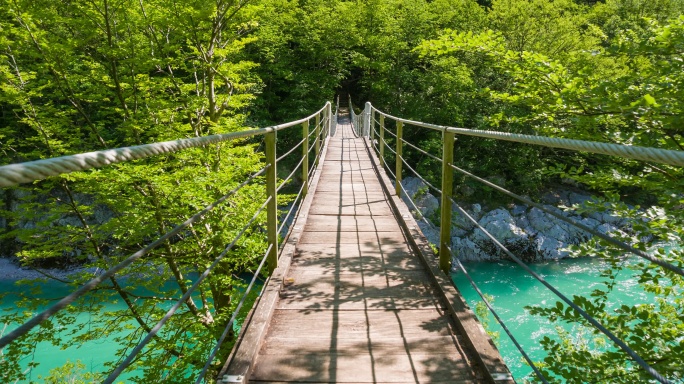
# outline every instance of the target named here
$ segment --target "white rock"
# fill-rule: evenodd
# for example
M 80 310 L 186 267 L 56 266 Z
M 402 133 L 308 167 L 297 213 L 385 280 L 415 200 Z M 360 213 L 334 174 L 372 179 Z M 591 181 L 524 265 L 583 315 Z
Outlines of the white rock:
M 481 250 L 474 242 L 467 238 L 452 238 L 452 250 L 455 256 L 462 260 L 475 261 L 486 260 L 490 260 L 493 258 Z
M 437 246 L 439 245 L 440 233 L 439 227 L 433 227 L 429 225 L 422 220 L 418 220 L 417 222 L 420 229 L 430 243 Z
M 500 242 L 510 242 L 510 240 L 519 240 L 527 237 L 526 236 L 525 232 L 517 226 L 515 220 L 507 210 L 503 209 L 496 209 L 485 214 L 479 222 L 480 225 L 495 238 Z M 478 228 L 475 229 L 471 238 L 475 243 L 492 240 L 481 230 Z
M 557 259 L 567 257 L 569 254 L 569 252 L 560 250 L 568 246 L 568 244 L 551 237 L 538 236 L 535 240 L 537 251 L 543 259 Z

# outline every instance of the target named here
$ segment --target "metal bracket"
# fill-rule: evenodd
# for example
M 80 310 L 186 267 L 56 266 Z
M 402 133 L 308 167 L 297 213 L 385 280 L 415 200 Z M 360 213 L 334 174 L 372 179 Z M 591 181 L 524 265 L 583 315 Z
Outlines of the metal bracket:
M 221 381 L 223 383 L 238 383 L 242 384 L 244 379 L 244 375 L 224 375 Z

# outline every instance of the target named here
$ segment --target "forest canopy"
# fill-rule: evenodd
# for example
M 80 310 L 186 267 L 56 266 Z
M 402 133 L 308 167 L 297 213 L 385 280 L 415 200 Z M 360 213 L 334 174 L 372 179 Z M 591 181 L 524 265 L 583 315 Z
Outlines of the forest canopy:
M 369 100 L 378 108 L 396 116 L 443 125 L 683 150 L 684 66 L 684 0 L 188 0 L 0 0 L 0 165 L 98 150 L 263 127 L 307 116 L 340 94 L 349 94 L 357 105 Z M 0 252 L 34 268 L 82 264 L 104 269 L 220 197 L 263 167 L 262 141 L 253 139 L 208 146 L 85 172 L 79 172 L 20 187 L 1 190 Z M 106 368 L 111 369 L 164 312 L 166 299 L 182 296 L 196 273 L 206 268 L 265 200 L 263 185 L 250 185 L 178 239 L 154 251 L 139 264 L 42 326 L 43 331 L 70 325 L 79 314 L 90 313 L 93 333 L 33 332 L 5 350 L 0 358 L 0 382 L 26 378 L 17 362 L 30 354 L 39 340 L 62 346 L 115 334 L 121 349 Z M 478 175 L 503 178 L 508 188 L 534 197 L 546 188 L 569 179 L 603 199 L 591 209 L 610 209 L 634 220 L 633 230 L 623 241 L 682 242 L 682 170 L 677 167 L 465 138 L 457 140 L 454 163 Z M 232 299 L 266 248 L 261 218 L 182 310 L 129 369 L 138 371 L 133 382 L 181 381 L 201 368 L 236 304 Z M 684 313 L 681 277 L 640 263 L 641 283 L 658 300 L 608 314 L 604 305 L 610 286 L 578 304 L 644 353 L 668 377 L 682 377 Z M 542 367 L 560 382 L 578 382 L 599 373 L 621 383 L 648 380 L 621 352 L 598 351 L 569 339 L 544 342 L 549 354 Z M 460 178 L 455 185 L 455 198 L 469 202 L 477 195 L 487 204 L 500 203 L 492 191 Z M 581 250 L 615 261 L 609 280 L 620 270 L 619 252 L 596 240 L 581 246 Z M 427 150 L 440 151 L 442 138 L 414 129 L 405 138 Z M 432 182 L 439 182 L 440 171 L 427 157 L 408 155 L 408 160 Z M 17 324 L 44 303 L 28 296 L 21 301 L 29 310 L 4 315 L 0 321 Z M 554 320 L 577 321 L 563 306 L 535 311 Z M 119 298 L 127 309 L 103 314 L 102 303 Z M 302 137 L 285 132 L 278 137 L 279 148 L 288 148 Z M 682 266 L 681 251 L 657 255 Z M 78 287 L 90 277 L 84 273 L 62 283 Z M 232 345 L 227 342 L 216 361 L 224 360 Z M 277 203 L 284 207 L 292 197 L 284 193 Z M 485 154 L 506 154 L 504 160 Z

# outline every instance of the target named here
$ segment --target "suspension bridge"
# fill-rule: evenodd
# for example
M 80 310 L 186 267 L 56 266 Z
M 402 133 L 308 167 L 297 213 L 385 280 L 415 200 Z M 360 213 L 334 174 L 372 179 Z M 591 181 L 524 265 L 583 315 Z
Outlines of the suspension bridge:
M 633 254 L 683 276 L 682 268 L 649 254 L 470 173 L 453 164 L 454 137 L 464 135 L 603 154 L 680 166 L 684 165 L 684 152 L 440 126 L 399 118 L 380 111 L 367 102 L 362 113 L 356 114 L 351 104 L 339 106 L 333 111 L 331 102 L 307 118 L 272 127 L 66 156 L 0 167 L 0 187 L 10 187 L 64 174 L 242 138 L 264 136 L 265 167 L 245 180 L 242 184 L 171 230 L 0 338 L 2 349 L 118 273 L 192 225 L 247 184 L 263 179 L 267 198 L 252 218 L 183 295 L 106 377 L 104 383 L 113 383 L 200 285 L 265 210 L 268 247 L 248 287 L 219 340 L 209 340 L 214 345 L 202 370 L 192 380 L 197 383 L 214 380 L 225 383 L 265 382 L 356 383 L 419 383 L 428 382 L 461 383 L 510 383 L 515 382 L 494 344 L 447 276 L 452 267 L 468 273 L 450 248 L 452 211 L 460 212 L 482 230 L 501 250 L 601 332 L 657 382 L 671 383 L 619 338 L 530 269 L 452 199 L 453 173 L 458 172 L 579 228 Z M 438 253 L 433 252 L 411 211 L 418 208 L 402 187 L 402 175 L 410 172 L 421 178 L 402 155 L 406 145 L 442 164 L 441 187 L 423 181 L 441 197 Z M 218 375 L 207 375 L 259 273 L 266 267 L 270 274 L 256 303 L 242 325 L 238 339 Z M 429 153 L 403 139 L 404 125 L 436 131 L 442 134 L 442 154 Z M 299 172 L 302 182 L 298 195 L 284 217 L 278 215 L 277 194 L 294 177 Z M 302 141 L 278 156 L 276 132 L 301 128 Z M 470 281 L 542 383 L 547 381 L 471 279 Z M 300 149 L 300 161 L 291 174 L 278 184 L 276 169 L 280 160 Z M 385 151 L 391 151 L 396 163 L 388 164 Z

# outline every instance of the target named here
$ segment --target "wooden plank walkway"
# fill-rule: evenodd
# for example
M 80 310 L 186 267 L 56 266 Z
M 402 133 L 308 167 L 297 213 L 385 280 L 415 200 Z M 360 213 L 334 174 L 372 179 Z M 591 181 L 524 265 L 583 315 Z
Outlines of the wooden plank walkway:
M 468 347 L 449 313 L 450 306 L 443 304 L 439 290 L 430 274 L 435 273 L 422 262 L 398 221 L 363 139 L 355 137 L 347 120 L 340 121 L 336 135 L 330 138 L 313 197 L 288 268 L 281 277 L 278 297 L 271 306 L 269 315 L 255 315 L 263 330 L 260 337 L 243 339 L 239 349 L 250 349 L 244 343 L 252 343 L 256 355 L 249 366 L 229 361 L 224 369 L 236 383 L 248 378 L 250 382 L 365 383 L 469 383 L 492 382 L 485 369 L 476 363 L 478 355 Z M 239 350 L 231 356 L 241 356 Z

